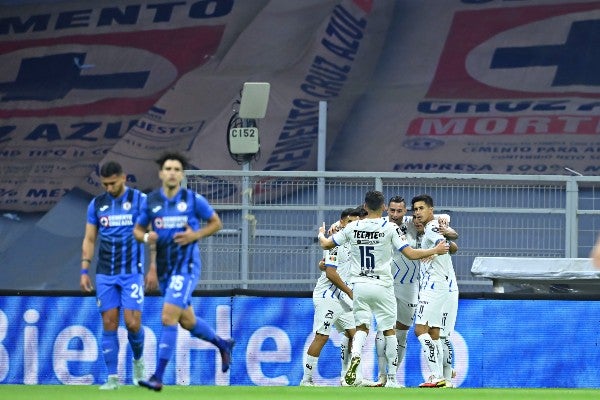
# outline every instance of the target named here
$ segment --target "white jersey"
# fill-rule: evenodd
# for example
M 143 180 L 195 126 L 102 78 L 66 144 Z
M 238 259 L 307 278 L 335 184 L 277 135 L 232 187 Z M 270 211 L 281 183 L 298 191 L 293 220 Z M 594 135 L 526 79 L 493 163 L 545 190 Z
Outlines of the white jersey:
M 421 287 L 432 287 L 437 282 L 443 282 L 447 286 L 451 276 L 454 276 L 454 270 L 450 254 L 445 254 L 426 258 L 421 260 Z M 439 231 L 439 225 L 438 221 L 434 219 L 426 224 L 424 233 L 422 237 L 421 247 L 424 249 L 432 249 L 441 240 L 445 240 L 444 236 Z
M 350 247 L 350 279 L 351 283 L 364 282 L 387 286 L 393 285 L 393 278 L 391 266 L 393 252 L 401 250 L 409 244 L 397 225 L 384 218 L 368 218 L 351 222 L 342 230 L 331 236 L 334 243 L 339 246 L 348 243 Z
M 395 286 L 414 285 L 418 285 L 420 260 L 411 260 L 406 257 L 399 251 L 394 251 L 392 255 L 393 258 L 391 266 Z M 416 243 L 417 233 L 412 221 L 412 216 L 407 216 L 405 215 L 399 227 L 401 231 L 405 236 L 410 246 L 417 249 Z M 389 222 L 389 216 L 385 217 Z
M 335 248 L 323 251 L 323 259 L 324 257 L 326 267 L 332 267 L 336 268 L 338 274 L 343 281 L 347 284 L 349 283 L 349 253 L 348 244 L 341 246 L 336 246 Z M 346 296 L 344 292 L 343 292 L 328 279 L 325 272 L 323 271 L 318 279 L 313 292 L 313 297 L 328 298 L 340 298 Z

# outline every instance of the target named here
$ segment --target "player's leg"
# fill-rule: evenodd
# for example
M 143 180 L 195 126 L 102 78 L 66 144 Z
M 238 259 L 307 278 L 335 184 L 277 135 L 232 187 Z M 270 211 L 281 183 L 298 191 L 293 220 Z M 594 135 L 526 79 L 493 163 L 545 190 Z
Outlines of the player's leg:
M 378 290 L 378 295 L 375 301 L 371 304 L 373 312 L 378 328 L 383 332 L 385 343 L 386 369 L 387 370 L 386 383 L 386 387 L 397 387 L 396 379 L 396 375 L 398 363 L 397 350 L 397 341 L 395 332 L 397 305 L 393 287 L 380 287 Z
M 133 355 L 133 367 L 132 380 L 134 385 L 138 385 L 139 380 L 145 379 L 145 367 L 143 357 L 145 334 L 144 328 L 141 323 L 141 318 L 144 300 L 143 279 L 143 274 L 134 274 L 122 277 L 121 292 L 121 303 L 124 310 L 124 319 L 128 334 L 128 339 Z
M 179 322 L 184 311 L 188 307 L 193 287 L 191 285 L 192 281 L 186 276 L 179 275 L 169 277 L 166 282 L 160 282 L 161 287 L 161 291 L 164 295 L 163 306 L 161 315 L 162 329 L 159 341 L 158 360 L 154 374 L 147 380 L 141 380 L 138 382 L 140 386 L 156 391 L 162 390 L 162 382 L 164 373 L 175 349 Z
M 454 356 L 453 347 L 450 339 L 450 335 L 454 330 L 457 315 L 459 295 L 458 290 L 450 292 L 449 299 L 445 304 L 444 307 L 442 327 L 440 334 L 440 339 L 442 343 L 443 357 L 443 374 L 446 381 L 447 387 L 454 387 L 452 380 L 455 374 L 453 367 L 453 360 Z
M 343 387 L 345 383 L 344 377 L 350 365 L 351 353 L 352 339 L 356 331 L 354 327 L 345 331 L 341 336 L 340 342 L 341 362 L 342 367 L 340 377 L 341 375 L 341 383 Z
M 369 303 L 373 290 L 370 289 L 370 284 L 362 283 L 355 283 L 353 289 L 353 314 L 356 325 L 356 332 L 353 339 L 350 364 L 344 378 L 347 385 L 355 385 L 357 378 L 357 371 L 360 365 L 362 349 L 366 341 L 372 316 L 371 309 Z
M 418 302 L 419 288 L 418 282 L 415 279 L 416 282 L 399 284 L 394 285 L 394 292 L 396 299 L 397 306 L 396 315 L 396 339 L 398 344 L 397 348 L 398 358 L 398 368 L 402 365 L 405 357 L 408 333 L 408 331 L 413 324 L 416 310 Z M 384 381 L 385 377 L 380 376 L 380 380 Z
M 378 328 L 375 339 L 375 344 L 377 357 L 378 367 L 378 379 L 377 383 L 381 385 L 385 384 L 387 377 L 387 363 L 385 346 L 386 344 L 384 335 L 382 331 Z
M 300 383 L 301 386 L 314 386 L 313 377 L 313 372 L 317 365 L 322 348 L 326 345 L 330 335 L 316 332 L 313 340 L 309 346 L 305 359 L 303 370 L 303 375 L 302 379 Z
M 352 340 L 356 332 L 356 325 L 353 314 L 351 302 L 340 301 L 339 303 L 342 311 L 334 324 L 341 337 L 340 342 L 341 364 L 341 377 L 340 382 L 342 386 L 346 386 L 344 378 L 350 364 Z
M 118 335 L 120 297 L 118 287 L 115 285 L 117 277 L 99 274 L 96 277 L 97 302 L 102 318 L 103 331 L 102 334 L 102 353 L 107 368 L 108 376 L 106 383 L 100 386 L 100 390 L 111 390 L 118 389 L 119 385 L 119 380 L 117 371 L 118 363 L 119 346 Z
M 441 356 L 438 355 L 441 346 L 438 346 L 439 342 L 439 329 L 442 325 L 442 310 L 444 302 L 447 298 L 448 289 L 447 288 L 422 290 L 420 293 L 419 302 L 415 319 L 415 327 L 414 331 L 420 343 L 430 371 L 430 375 L 427 381 L 422 384 L 421 387 L 443 387 L 445 383 L 443 376 L 441 364 Z

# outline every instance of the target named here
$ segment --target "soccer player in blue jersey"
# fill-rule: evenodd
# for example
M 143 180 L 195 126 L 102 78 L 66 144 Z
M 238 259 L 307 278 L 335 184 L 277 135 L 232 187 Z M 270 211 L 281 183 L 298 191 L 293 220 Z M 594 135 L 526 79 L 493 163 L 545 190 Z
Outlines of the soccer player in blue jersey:
M 153 287 L 157 280 L 164 299 L 161 319 L 163 326 L 159 343 L 158 362 L 154 374 L 147 380 L 140 381 L 139 385 L 159 392 L 163 385 L 162 380 L 167 365 L 176 346 L 178 324 L 190 332 L 192 336 L 202 339 L 214 344 L 220 351 L 223 374 L 229 370 L 234 340 L 220 338 L 212 328 L 202 319 L 195 315 L 191 302 L 192 293 L 200 277 L 201 269 L 200 249 L 197 242 L 202 238 L 213 235 L 223 227 L 219 216 L 204 197 L 188 189 L 180 187 L 187 161 L 180 153 L 165 153 L 157 161 L 160 168 L 159 177 L 162 182 L 162 187 L 148 194 L 134 229 L 134 235 L 137 240 L 155 246 L 156 258 L 156 268 L 151 267 L 146 278 L 147 287 Z M 202 226 L 201 221 L 207 222 Z
M 144 345 L 144 330 L 141 324 L 141 317 L 144 298 L 143 276 L 144 272 L 144 247 L 134 239 L 132 234 L 134 225 L 146 195 L 137 190 L 126 186 L 126 177 L 120 164 L 110 160 L 100 168 L 100 178 L 106 192 L 94 198 L 89 204 L 87 212 L 87 220 L 82 247 L 80 286 L 83 292 L 92 292 L 93 288 L 89 274 L 89 270 L 94 253 L 96 240 L 99 236 L 99 249 L 96 270 L 97 301 L 103 324 L 102 351 L 108 372 L 108 381 L 100 386 L 100 390 L 113 390 L 119 388 L 119 379 L 117 375 L 119 344 L 117 332 L 120 318 L 120 309 L 123 308 L 123 315 L 133 356 L 133 383 L 137 385 L 139 380 L 144 378 L 144 365 L 142 356 Z

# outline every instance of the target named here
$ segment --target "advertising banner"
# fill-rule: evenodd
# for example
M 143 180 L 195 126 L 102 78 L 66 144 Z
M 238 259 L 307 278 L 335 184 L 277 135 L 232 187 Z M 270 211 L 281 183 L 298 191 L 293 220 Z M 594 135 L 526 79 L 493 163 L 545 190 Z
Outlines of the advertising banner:
M 600 310 L 594 301 L 464 300 L 460 301 L 456 330 L 450 337 L 454 347 L 455 385 L 461 387 L 600 387 L 596 378 L 600 359 L 597 342 L 597 322 L 600 318 Z M 313 305 L 311 298 L 265 298 L 238 296 L 195 298 L 193 304 L 196 311 L 222 337 L 235 339 L 232 367 L 228 373 L 221 373 L 219 352 L 212 344 L 191 337 L 187 331 L 179 329 L 176 350 L 165 373 L 165 383 L 171 385 L 219 385 L 296 386 L 302 378 L 304 357 L 313 337 L 312 330 Z M 101 346 L 101 320 L 93 298 L 89 297 L 0 297 L 0 384 L 41 384 L 96 385 L 103 383 L 106 378 Z M 145 350 L 144 357 L 147 373 L 154 371 L 161 328 L 160 321 L 161 297 L 147 297 L 144 307 Z M 414 388 L 430 375 L 419 342 L 410 331 L 408 339 L 406 358 L 398 369 L 398 382 Z M 340 386 L 340 335 L 334 332 L 322 352 L 314 376 L 317 386 Z M 120 347 L 118 371 L 122 383 L 131 384 L 132 361 L 126 333 L 122 323 L 119 332 Z M 377 366 L 373 332 L 371 332 L 364 348 L 361 366 L 365 378 L 376 379 Z M 583 344 L 575 340 L 571 325 L 555 322 L 572 320 L 573 315 L 586 316 L 578 320 L 577 333 L 586 339 Z

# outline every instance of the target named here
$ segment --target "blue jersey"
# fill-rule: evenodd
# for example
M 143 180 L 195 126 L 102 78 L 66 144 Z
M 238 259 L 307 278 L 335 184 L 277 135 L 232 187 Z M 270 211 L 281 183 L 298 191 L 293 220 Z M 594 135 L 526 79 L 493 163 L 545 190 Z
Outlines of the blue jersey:
M 87 212 L 87 223 L 94 225 L 98 228 L 99 238 L 98 262 L 96 270 L 97 274 L 111 275 L 144 273 L 144 246 L 135 240 L 132 233 L 134 224 L 139 215 L 145 194 L 138 190 L 126 187 L 124 193 L 118 199 L 107 193 L 97 196 L 90 202 Z
M 168 199 L 161 188 L 148 194 L 146 201 L 143 206 L 137 224 L 145 227 L 151 224 L 151 229 L 159 235 L 156 247 L 156 254 L 157 274 L 159 279 L 163 280 L 172 275 L 185 274 L 195 274 L 200 275 L 201 263 L 199 245 L 195 242 L 182 246 L 174 242 L 173 237 L 176 233 L 185 231 L 188 225 L 195 231 L 199 230 L 201 221 L 206 221 L 214 214 L 214 210 L 204 197 L 188 189 L 181 188 L 172 199 Z

